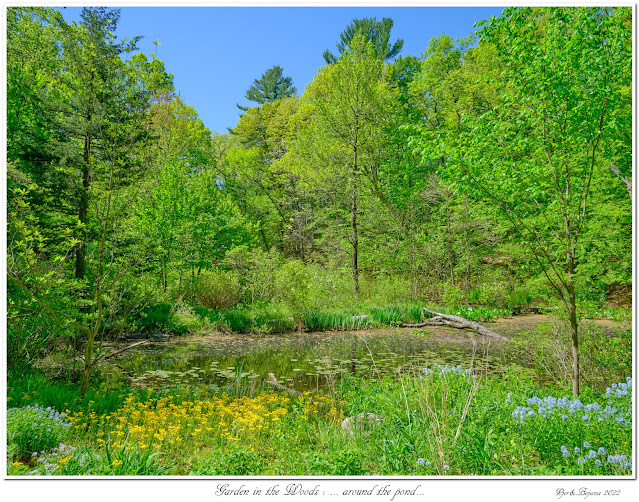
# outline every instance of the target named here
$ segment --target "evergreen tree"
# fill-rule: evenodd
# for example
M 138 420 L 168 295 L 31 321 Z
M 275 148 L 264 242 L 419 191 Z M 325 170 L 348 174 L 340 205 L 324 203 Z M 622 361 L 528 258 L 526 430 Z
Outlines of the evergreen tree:
M 295 95 L 296 91 L 291 77 L 285 77 L 283 74 L 283 68 L 277 65 L 267 70 L 260 78 L 255 79 L 245 94 L 245 98 L 250 101 L 257 103 L 259 105 Z M 246 112 L 250 107 L 244 107 L 238 104 L 237 107 Z
M 340 35 L 340 40 L 336 45 L 338 52 L 338 56 L 333 55 L 328 49 L 322 54 L 327 64 L 336 63 L 340 55 L 347 50 L 356 34 L 361 33 L 365 38 L 365 40 L 372 43 L 376 56 L 384 61 L 392 59 L 400 53 L 403 46 L 404 40 L 399 38 L 391 47 L 389 40 L 393 24 L 392 18 L 383 18 L 381 22 L 374 17 L 370 18 L 354 19 Z

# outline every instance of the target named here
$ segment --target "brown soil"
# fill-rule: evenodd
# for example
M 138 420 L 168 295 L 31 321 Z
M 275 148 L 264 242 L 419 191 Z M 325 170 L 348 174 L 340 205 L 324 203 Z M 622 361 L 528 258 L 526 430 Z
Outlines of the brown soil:
M 614 285 L 608 287 L 606 292 L 608 300 L 606 303 L 608 307 L 617 308 L 624 307 L 628 307 L 632 305 L 632 287 L 629 285 Z

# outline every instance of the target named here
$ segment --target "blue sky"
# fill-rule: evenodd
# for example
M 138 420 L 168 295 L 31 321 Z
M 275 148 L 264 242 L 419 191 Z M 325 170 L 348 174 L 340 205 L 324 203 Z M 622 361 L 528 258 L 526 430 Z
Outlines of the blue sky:
M 394 21 L 392 41 L 403 37 L 404 45 L 401 55 L 421 56 L 431 37 L 445 33 L 455 37 L 467 36 L 472 30 L 475 22 L 500 13 L 504 7 L 123 7 L 117 34 L 121 39 L 142 35 L 141 50 L 148 54 L 155 52 L 154 41 L 159 40 L 158 56 L 174 76 L 175 87 L 187 104 L 193 106 L 208 129 L 224 132 L 236 124 L 240 113 L 235 104 L 247 105 L 244 95 L 252 81 L 273 65 L 282 65 L 285 75 L 292 77 L 299 95 L 313 78 L 317 70 L 325 64 L 322 53 L 329 48 L 334 54 L 339 35 L 352 19 L 366 17 L 391 17 Z M 79 20 L 80 8 L 69 7 L 61 11 L 67 20 Z

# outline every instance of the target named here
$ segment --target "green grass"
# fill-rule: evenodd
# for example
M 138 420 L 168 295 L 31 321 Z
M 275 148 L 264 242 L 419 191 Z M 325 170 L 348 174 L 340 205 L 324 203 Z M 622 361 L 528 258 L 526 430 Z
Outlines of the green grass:
M 389 475 L 630 475 L 620 455 L 632 456 L 631 398 L 622 385 L 618 396 L 586 390 L 580 399 L 586 407 L 568 411 L 572 399 L 568 391 L 537 387 L 533 381 L 508 372 L 502 379 L 490 379 L 458 369 L 433 367 L 430 372 L 407 373 L 371 380 L 345 374 L 339 383 L 314 396 L 325 405 L 268 391 L 244 397 L 212 393 L 205 388 L 176 389 L 165 394 L 109 389 L 89 395 L 81 405 L 73 400 L 78 391 L 72 384 L 51 382 L 41 376 L 10 377 L 8 388 L 11 406 L 37 403 L 49 407 L 67 398 L 72 414 L 84 413 L 65 440 L 65 455 L 53 450 L 38 455 L 45 463 L 10 457 L 8 474 L 125 475 L 359 475 L 366 474 Z M 231 423 L 233 440 L 220 436 L 215 422 L 192 422 L 190 427 L 201 434 L 181 433 L 179 444 L 160 440 L 141 450 L 126 436 L 114 447 L 104 415 L 116 413 L 129 397 L 152 408 L 162 394 L 171 402 L 197 417 L 195 402 L 223 397 L 230 407 L 243 402 Z M 287 412 L 263 431 L 242 432 L 243 422 L 232 422 L 245 416 L 246 398 L 262 396 Z M 339 427 L 343 418 L 371 412 L 384 419 L 352 429 L 352 434 Z M 550 402 L 565 397 L 569 407 L 542 412 L 538 403 Z M 600 412 L 608 405 L 618 410 L 610 415 Z M 577 462 L 587 456 L 585 463 Z
M 385 307 L 373 307 L 370 309 L 372 319 L 376 322 L 382 325 L 416 324 L 424 319 L 423 305 L 417 304 L 407 304 L 405 305 L 393 305 Z

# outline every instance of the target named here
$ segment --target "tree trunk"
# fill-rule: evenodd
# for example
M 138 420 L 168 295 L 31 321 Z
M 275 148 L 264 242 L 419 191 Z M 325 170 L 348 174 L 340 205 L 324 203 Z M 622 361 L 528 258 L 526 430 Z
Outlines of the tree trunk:
M 82 171 L 82 189 L 78 213 L 78 217 L 81 224 L 86 225 L 88 213 L 88 192 L 90 183 L 89 178 L 89 166 L 88 162 L 90 153 L 89 149 L 87 145 L 90 141 L 90 138 L 85 138 L 85 155 L 84 155 L 86 163 Z M 82 235 L 80 244 L 76 252 L 76 260 L 75 275 L 76 279 L 84 279 L 86 272 L 85 247 L 84 238 Z
M 357 135 L 355 139 L 353 158 L 352 198 L 351 207 L 351 216 L 352 238 L 352 272 L 354 297 L 357 298 L 359 291 L 358 262 L 358 239 L 357 216 L 358 205 L 357 194 L 357 162 L 358 158 L 357 143 Z
M 87 344 L 85 348 L 84 355 L 84 368 L 80 392 L 80 400 L 82 400 L 88 387 L 90 375 L 92 370 L 93 364 L 92 360 L 93 354 L 93 348 L 94 340 L 96 335 L 96 331 L 93 331 L 88 337 Z
M 353 287 L 354 297 L 357 297 L 359 292 L 358 263 L 358 239 L 357 216 L 357 201 L 356 190 L 354 189 L 351 214 L 352 238 L 352 269 Z
M 580 374 L 579 360 L 578 337 L 578 327 L 576 301 L 575 289 L 571 279 L 569 279 L 568 289 L 569 303 L 569 319 L 571 331 L 571 343 L 572 365 L 572 386 L 573 396 L 576 397 L 580 394 Z
M 440 313 L 424 308 L 424 311 L 434 315 L 434 317 L 422 323 L 414 324 L 403 324 L 400 326 L 405 327 L 416 328 L 428 326 L 448 326 L 460 329 L 470 329 L 482 335 L 490 337 L 500 341 L 509 341 L 510 339 L 494 332 L 474 321 L 471 321 L 462 317 L 458 316 Z
M 78 212 L 79 221 L 82 225 L 86 225 L 88 213 L 89 192 L 90 180 L 91 146 L 92 140 L 92 113 L 89 109 L 86 119 L 86 130 L 84 136 L 84 141 L 82 175 L 82 188 Z M 84 279 L 86 272 L 85 247 L 84 235 L 76 252 L 76 264 L 75 275 L 76 279 Z M 91 84 L 89 89 L 93 92 L 93 75 L 91 72 L 90 80 Z
M 626 184 L 628 194 L 632 199 L 632 179 L 624 177 L 620 171 L 614 164 L 611 160 L 610 165 L 610 167 L 613 172 Z
M 162 253 L 162 268 L 161 273 L 162 287 L 163 293 L 166 293 L 167 289 L 168 282 L 167 275 L 167 260 L 166 253 Z

